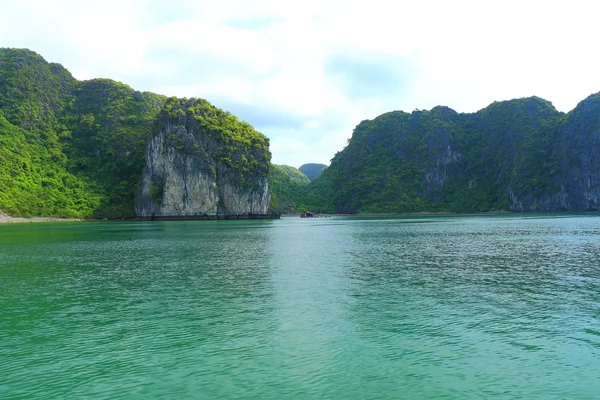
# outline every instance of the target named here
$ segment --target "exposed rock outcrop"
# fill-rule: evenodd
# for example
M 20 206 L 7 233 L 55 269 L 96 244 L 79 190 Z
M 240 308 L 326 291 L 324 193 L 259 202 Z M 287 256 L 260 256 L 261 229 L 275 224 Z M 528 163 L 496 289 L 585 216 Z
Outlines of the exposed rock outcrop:
M 219 110 L 202 100 L 171 100 L 159 119 L 161 123 L 156 134 L 147 146 L 147 162 L 137 200 L 136 213 L 141 218 L 221 218 L 263 216 L 268 215 L 268 208 L 271 195 L 268 176 L 269 159 L 268 140 L 249 126 L 229 114 Z

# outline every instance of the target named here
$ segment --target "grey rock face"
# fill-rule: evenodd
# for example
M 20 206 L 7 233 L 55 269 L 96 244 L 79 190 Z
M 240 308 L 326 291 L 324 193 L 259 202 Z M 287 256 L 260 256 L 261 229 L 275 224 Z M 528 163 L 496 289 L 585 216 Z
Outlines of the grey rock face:
M 425 174 L 425 189 L 424 197 L 431 201 L 437 201 L 442 195 L 444 186 L 456 163 L 461 160 L 462 156 L 460 153 L 451 148 L 451 146 L 447 141 L 439 142 L 445 144 L 446 148 L 439 148 L 433 153 L 432 158 L 429 162 L 429 167 Z M 469 186 L 473 185 L 470 181 Z
M 212 138 L 199 131 L 181 125 L 167 123 L 164 127 L 149 143 L 147 149 L 147 161 L 136 203 L 136 213 L 138 217 L 146 218 L 173 217 L 218 217 L 260 215 L 267 214 L 271 195 L 268 176 L 255 175 L 241 183 L 236 177 L 236 173 L 219 161 L 215 154 L 218 143 Z
M 208 168 L 203 168 L 204 160 L 178 151 L 165 143 L 165 134 L 162 133 L 152 139 L 147 150 L 147 162 L 137 203 L 136 214 L 141 217 L 164 216 L 178 216 L 217 215 L 219 199 L 216 177 Z

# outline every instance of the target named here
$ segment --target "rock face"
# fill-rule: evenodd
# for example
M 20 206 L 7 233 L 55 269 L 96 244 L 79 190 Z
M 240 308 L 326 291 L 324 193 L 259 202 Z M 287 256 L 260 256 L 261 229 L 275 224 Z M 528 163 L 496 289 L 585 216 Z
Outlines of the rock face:
M 149 143 L 147 149 L 147 162 L 137 199 L 136 214 L 142 218 L 205 218 L 258 217 L 268 215 L 268 208 L 271 195 L 268 176 L 269 161 L 268 140 L 246 124 L 200 100 L 178 100 L 174 99 L 161 114 L 158 132 Z

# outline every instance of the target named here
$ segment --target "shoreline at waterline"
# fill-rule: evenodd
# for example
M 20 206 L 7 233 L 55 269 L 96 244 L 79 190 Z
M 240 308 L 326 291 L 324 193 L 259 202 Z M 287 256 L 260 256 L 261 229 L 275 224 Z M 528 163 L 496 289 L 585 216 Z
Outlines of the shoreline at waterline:
M 1 214 L 0 217 L 0 224 L 21 223 L 32 223 L 55 222 L 68 222 L 83 221 L 87 221 L 86 219 L 78 218 L 66 218 L 44 217 L 35 217 L 31 218 L 17 217 L 12 217 L 5 214 Z
M 562 209 L 558 210 L 529 210 L 525 211 L 515 210 L 501 210 L 481 211 L 461 212 L 439 211 L 405 212 L 407 213 L 374 213 L 370 212 L 350 214 L 331 213 L 315 213 L 313 217 L 307 218 L 342 217 L 399 217 L 422 216 L 449 216 L 472 215 L 496 215 L 500 214 L 505 215 L 532 215 L 550 213 L 554 213 L 559 214 L 564 213 L 568 214 L 575 213 L 595 213 L 600 212 L 600 210 L 567 210 Z M 289 213 L 287 214 L 282 214 L 280 218 L 300 218 L 300 213 Z
M 203 215 L 181 216 L 164 216 L 142 217 L 123 218 L 113 219 L 70 218 L 50 217 L 33 217 L 29 218 L 23 217 L 13 217 L 7 214 L 0 212 L 0 224 L 5 223 L 31 223 L 54 222 L 70 222 L 85 221 L 89 222 L 112 221 L 150 221 L 154 222 L 163 221 L 184 221 L 207 220 L 215 221 L 216 220 L 256 220 L 279 219 L 281 214 L 248 214 L 216 215 Z
M 73 218 L 45 217 L 14 217 L 0 212 L 0 224 L 19 223 L 69 222 L 79 222 L 83 221 L 90 222 L 121 221 L 148 221 L 157 222 L 161 221 L 206 220 L 228 220 L 277 219 L 300 218 L 300 213 L 278 214 L 276 219 L 271 215 L 260 216 L 262 218 L 254 218 L 246 216 L 234 216 L 222 217 L 214 216 L 168 217 L 148 218 L 138 217 L 122 219 L 123 218 L 115 219 Z M 335 217 L 395 217 L 426 216 L 481 215 L 506 214 L 529 214 L 533 215 L 547 213 L 584 213 L 597 212 L 600 210 L 569 210 L 521 211 L 495 210 L 494 211 L 476 212 L 449 212 L 445 211 L 400 213 L 368 213 L 346 214 L 326 213 L 318 214 L 306 219 L 315 219 Z

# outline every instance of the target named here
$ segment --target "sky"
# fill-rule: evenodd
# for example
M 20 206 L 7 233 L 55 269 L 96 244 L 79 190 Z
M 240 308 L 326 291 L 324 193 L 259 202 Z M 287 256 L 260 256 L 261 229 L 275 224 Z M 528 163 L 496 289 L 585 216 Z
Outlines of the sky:
M 112 78 L 139 90 L 181 97 L 201 97 L 248 122 L 269 138 L 273 163 L 298 167 L 306 163 L 329 163 L 337 151 L 342 151 L 358 122 L 395 110 L 429 109 L 443 104 L 459 112 L 474 112 L 496 101 L 537 95 L 553 103 L 558 110 L 568 112 L 590 94 L 600 91 L 600 54 L 598 50 L 600 3 L 595 0 L 544 1 L 530 0 L 508 1 L 456 0 L 383 1 L 323 0 L 316 1 L 236 0 L 107 0 L 97 1 L 77 0 L 0 0 L 0 47 L 30 48 L 48 61 L 63 64 L 77 79 Z

